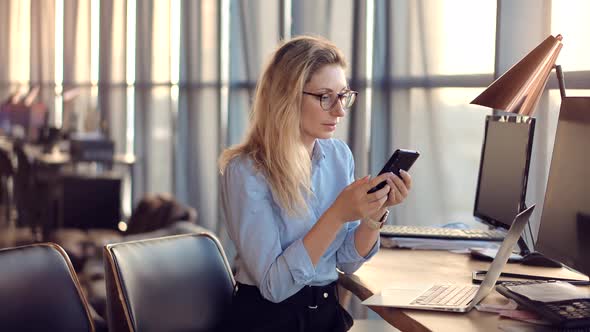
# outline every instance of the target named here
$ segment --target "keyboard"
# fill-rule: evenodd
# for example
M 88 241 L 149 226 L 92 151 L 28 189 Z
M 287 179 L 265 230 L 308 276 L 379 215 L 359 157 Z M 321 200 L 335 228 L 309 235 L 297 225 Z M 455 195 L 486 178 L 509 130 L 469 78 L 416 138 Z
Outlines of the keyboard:
M 380 235 L 386 237 L 399 237 L 422 238 L 444 239 L 453 240 L 467 240 L 490 241 L 503 241 L 505 233 L 497 230 L 467 229 L 460 229 L 436 227 L 410 226 L 402 225 L 384 225 L 380 231 Z
M 512 291 L 506 287 L 518 285 L 550 283 L 555 281 L 539 280 L 528 280 L 526 281 L 506 281 L 496 286 L 496 290 L 503 295 L 514 300 L 527 309 L 536 313 L 545 320 L 549 322 L 553 325 L 567 328 L 590 327 L 590 299 L 581 299 L 551 302 L 542 302 L 531 300 Z
M 473 285 L 434 285 L 424 293 L 412 301 L 411 304 L 424 305 L 432 305 L 455 306 L 465 304 L 472 300 L 479 286 Z

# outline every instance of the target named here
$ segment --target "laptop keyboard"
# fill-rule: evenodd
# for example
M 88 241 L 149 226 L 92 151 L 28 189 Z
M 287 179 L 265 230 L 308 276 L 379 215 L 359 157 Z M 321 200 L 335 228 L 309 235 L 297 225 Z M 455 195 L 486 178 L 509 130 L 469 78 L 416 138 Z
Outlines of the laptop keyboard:
M 380 231 L 380 235 L 386 237 L 400 237 L 423 238 L 458 240 L 498 241 L 503 241 L 505 233 L 497 230 L 467 229 L 461 229 L 437 227 L 409 226 L 405 225 L 384 225 Z
M 434 285 L 428 290 L 413 301 L 411 304 L 420 305 L 433 305 L 454 306 L 469 302 L 473 297 L 480 286 L 475 285 Z

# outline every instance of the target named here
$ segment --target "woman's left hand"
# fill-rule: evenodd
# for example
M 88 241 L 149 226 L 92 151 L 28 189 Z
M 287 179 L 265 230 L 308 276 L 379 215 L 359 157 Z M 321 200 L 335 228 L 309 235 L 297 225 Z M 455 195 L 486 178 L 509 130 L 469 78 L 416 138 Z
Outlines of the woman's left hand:
M 408 195 L 412 185 L 412 179 L 409 173 L 401 169 L 400 174 L 401 178 L 395 175 L 395 173 L 393 177 L 386 179 L 387 183 L 391 188 L 388 194 L 388 198 L 382 207 L 390 207 L 402 203 Z
M 397 205 L 403 202 L 408 195 L 412 185 L 412 179 L 409 173 L 405 171 L 401 170 L 400 173 L 401 178 L 394 174 L 392 178 L 387 178 L 386 181 L 390 188 L 387 199 L 376 214 L 372 215 L 370 219 L 376 220 L 380 220 L 380 219 L 388 208 L 392 206 Z

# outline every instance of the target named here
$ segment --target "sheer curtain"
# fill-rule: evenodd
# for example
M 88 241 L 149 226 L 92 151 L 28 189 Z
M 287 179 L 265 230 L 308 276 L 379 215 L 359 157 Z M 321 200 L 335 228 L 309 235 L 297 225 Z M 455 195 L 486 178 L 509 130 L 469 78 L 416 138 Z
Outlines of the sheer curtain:
M 31 18 L 30 23 L 30 81 L 31 85 L 40 85 L 41 89 L 37 100 L 44 102 L 48 106 L 49 110 L 55 110 L 55 18 L 55 0 L 31 0 L 30 15 Z M 56 119 L 53 116 L 54 112 L 50 112 L 50 123 L 54 123 Z M 14 59 L 16 63 L 19 59 Z
M 366 97 L 366 91 L 363 90 L 366 85 L 362 80 L 364 71 L 355 64 L 360 63 L 357 59 L 363 51 L 361 41 L 355 37 L 355 27 L 362 28 L 360 20 L 364 22 L 363 18 L 364 8 L 360 13 L 354 10 L 361 3 L 350 0 L 333 1 L 329 0 L 316 1 L 308 0 L 301 1 L 293 1 L 292 16 L 292 35 L 318 35 L 332 40 L 343 52 L 349 65 L 346 71 L 346 76 L 352 89 L 360 92 L 355 105 L 350 115 L 343 117 L 336 131 L 336 137 L 343 140 L 349 144 L 356 156 L 362 154 L 363 143 L 359 144 L 359 150 L 353 147 L 355 140 L 353 133 L 357 133 L 358 137 L 363 137 L 358 131 L 351 130 L 351 123 L 355 123 L 352 119 L 359 116 L 358 124 L 363 117 L 364 111 L 358 111 Z M 357 172 L 360 166 L 357 165 Z M 359 130 L 363 128 L 361 124 Z
M 62 124 L 64 129 L 73 131 L 83 127 L 89 131 L 98 130 L 96 99 L 97 89 L 91 82 L 92 61 L 91 56 L 91 22 L 92 22 L 90 1 L 70 0 L 64 0 L 64 29 L 63 60 L 64 64 L 63 71 L 63 91 L 66 96 L 70 93 L 76 96 L 70 100 L 63 100 L 63 119 Z M 93 119 L 96 121 L 83 121 L 87 119 Z
M 17 89 L 19 84 L 29 84 L 30 74 L 29 57 L 22 58 L 22 54 L 30 54 L 30 1 L 20 1 L 14 0 L 0 2 L 0 60 L 2 64 L 0 67 L 0 100 L 2 100 Z
M 118 153 L 134 152 L 127 145 L 127 132 L 128 120 L 127 113 L 133 110 L 128 110 L 128 98 L 133 99 L 133 87 L 127 87 L 127 74 L 128 70 L 127 57 L 127 1 L 115 0 L 101 0 L 98 17 L 93 15 L 92 19 L 99 19 L 98 54 L 98 96 L 96 109 L 91 109 L 93 115 L 85 118 L 84 130 L 98 126 L 97 119 L 102 119 L 106 124 L 106 132 L 115 142 L 115 148 Z M 142 163 L 141 157 L 138 161 Z
M 227 145 L 232 145 L 240 142 L 244 136 L 249 119 L 249 113 L 256 82 L 264 65 L 280 40 L 280 5 L 278 1 L 268 0 L 245 1 L 233 0 L 231 4 L 230 16 L 229 75 L 229 105 Z
M 170 82 L 171 73 L 170 60 L 171 53 L 170 46 L 170 1 L 137 1 L 136 27 L 135 85 L 135 152 L 142 158 L 142 162 L 136 166 L 134 175 L 139 181 L 134 182 L 136 192 L 140 193 L 157 192 L 173 192 L 172 184 L 173 180 L 172 166 L 174 146 L 173 142 L 173 115 L 171 107 Z
M 421 156 L 411 171 L 414 181 L 412 192 L 404 204 L 392 210 L 392 223 L 427 225 L 459 221 L 474 224 L 471 216 L 485 117 L 490 111 L 470 106 L 469 102 L 493 79 L 495 38 L 496 2 L 489 0 L 475 3 L 468 1 L 377 1 L 375 12 L 375 33 L 374 72 L 371 143 L 371 171 L 376 174 L 395 148 L 406 148 L 420 150 Z M 470 15 L 458 15 L 461 9 Z
M 218 172 L 216 164 L 216 159 L 219 152 L 219 132 L 220 78 L 219 74 L 220 62 L 219 24 L 221 15 L 219 1 L 210 0 L 192 1 L 185 0 L 181 4 L 180 82 L 179 105 L 177 126 L 176 187 L 178 197 L 186 203 L 197 208 L 199 213 L 199 224 L 215 231 L 219 224 L 218 220 L 217 195 Z

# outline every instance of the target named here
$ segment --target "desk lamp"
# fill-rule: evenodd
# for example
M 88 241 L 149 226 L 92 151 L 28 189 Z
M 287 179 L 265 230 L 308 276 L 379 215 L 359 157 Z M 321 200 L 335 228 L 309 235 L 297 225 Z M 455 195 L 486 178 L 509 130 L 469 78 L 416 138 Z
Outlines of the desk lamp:
M 562 47 L 562 36 L 557 34 L 557 37 L 550 36 L 546 39 L 509 70 L 497 79 L 477 97 L 470 104 L 476 104 L 517 114 L 527 116 L 532 116 L 544 88 L 548 79 L 549 74 L 554 67 L 556 68 L 561 96 L 565 98 L 565 89 L 563 81 L 563 76 L 560 65 L 555 66 L 555 62 Z
M 555 67 L 562 100 L 565 96 L 565 87 L 561 67 L 555 63 L 562 47 L 562 35 L 549 36 L 541 43 L 505 73 L 497 79 L 477 97 L 471 103 L 525 116 L 532 116 L 547 82 L 551 70 Z M 560 266 L 559 263 L 546 259 L 535 253 L 531 253 L 522 237 L 518 241 L 524 264 L 547 266 Z

